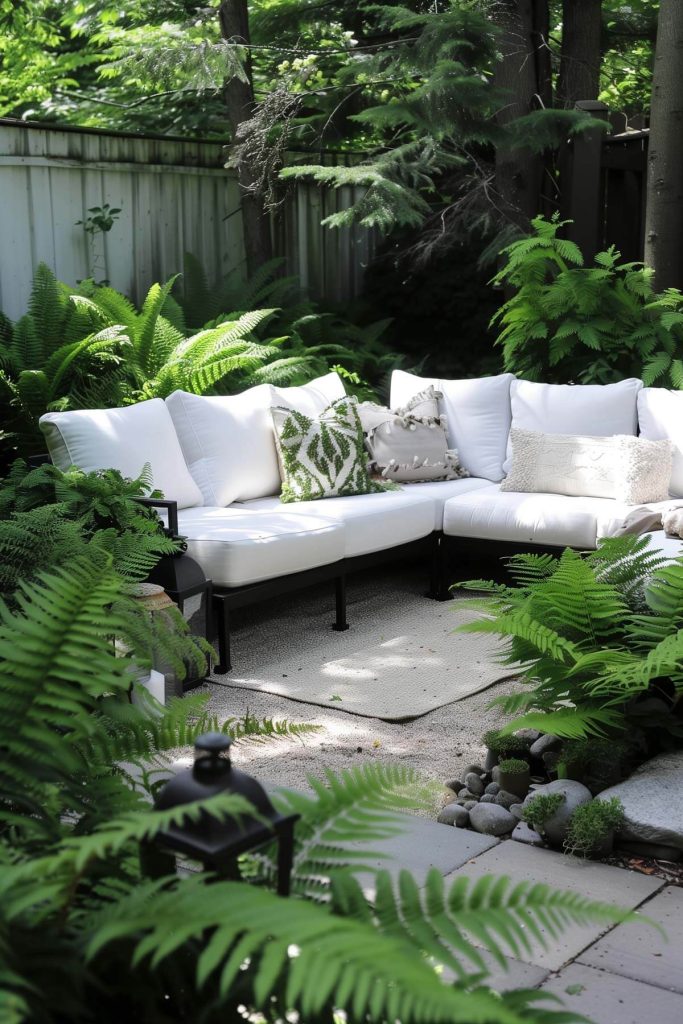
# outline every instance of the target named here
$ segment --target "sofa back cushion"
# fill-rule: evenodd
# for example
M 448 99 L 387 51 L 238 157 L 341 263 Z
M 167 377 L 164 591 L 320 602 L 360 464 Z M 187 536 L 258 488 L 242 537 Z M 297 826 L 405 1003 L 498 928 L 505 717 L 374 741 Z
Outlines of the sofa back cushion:
M 153 399 L 126 407 L 115 409 L 80 410 L 57 413 L 51 412 L 40 417 L 40 428 L 45 437 L 52 462 L 63 471 L 73 465 L 87 472 L 110 468 L 117 469 L 126 477 L 138 477 L 146 463 L 150 465 L 153 489 L 160 489 L 166 498 L 177 501 L 179 509 L 202 505 L 202 495 L 187 467 L 169 411 L 161 399 Z
M 343 384 L 336 373 L 330 373 L 300 387 L 276 388 L 264 383 L 234 396 L 199 396 L 179 391 L 174 392 L 166 400 L 187 463 L 207 506 L 225 507 L 233 503 L 276 494 L 280 491 L 281 483 L 271 412 L 271 405 L 282 405 L 302 411 L 307 415 L 316 415 L 344 393 Z
M 514 378 L 508 373 L 490 377 L 456 380 L 420 377 L 397 369 L 392 375 L 390 404 L 392 408 L 404 406 L 416 394 L 431 384 L 442 394 L 439 404 L 439 411 L 446 419 L 446 428 L 450 449 L 457 449 L 461 465 L 473 476 L 497 482 L 504 478 L 503 465 L 510 426 L 510 385 Z
M 607 436 L 618 434 L 636 435 L 637 431 L 637 399 L 643 383 L 637 379 L 629 379 L 608 385 L 559 385 L 538 383 L 514 379 L 510 389 L 512 421 L 512 428 L 549 434 Z M 511 445 L 508 440 L 504 471 L 506 475 L 511 469 Z
M 683 496 L 683 392 L 669 390 L 664 388 L 643 388 L 638 395 L 638 417 L 641 436 L 650 440 L 670 439 L 674 445 L 674 454 L 671 480 L 669 489 L 672 496 L 679 497 Z

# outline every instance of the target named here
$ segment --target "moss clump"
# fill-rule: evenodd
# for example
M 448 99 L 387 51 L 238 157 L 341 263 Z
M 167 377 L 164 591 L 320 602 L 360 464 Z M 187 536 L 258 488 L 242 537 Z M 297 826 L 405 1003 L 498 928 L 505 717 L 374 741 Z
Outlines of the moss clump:
M 564 846 L 565 852 L 584 857 L 588 857 L 594 854 L 606 840 L 611 832 L 623 826 L 624 816 L 623 806 L 619 798 L 613 797 L 608 800 L 594 800 L 577 808 L 572 816 Z
M 501 773 L 513 775 L 521 775 L 526 774 L 529 770 L 529 763 L 523 760 L 515 758 L 510 758 L 499 762 L 498 768 Z
M 633 741 L 613 738 L 607 739 L 590 737 L 566 742 L 563 747 L 560 762 L 564 767 L 565 775 L 570 778 L 580 778 L 594 793 L 615 784 L 628 774 L 627 767 L 633 753 L 634 746 Z
M 501 735 L 498 730 L 491 730 L 483 735 L 483 742 L 490 751 L 500 759 L 511 758 L 519 755 L 524 756 L 529 754 L 530 740 L 514 735 Z
M 523 813 L 523 817 L 529 826 L 539 832 L 543 832 L 543 827 L 545 822 L 554 815 L 565 800 L 564 794 L 560 793 L 552 794 L 539 794 L 531 798 L 524 808 Z

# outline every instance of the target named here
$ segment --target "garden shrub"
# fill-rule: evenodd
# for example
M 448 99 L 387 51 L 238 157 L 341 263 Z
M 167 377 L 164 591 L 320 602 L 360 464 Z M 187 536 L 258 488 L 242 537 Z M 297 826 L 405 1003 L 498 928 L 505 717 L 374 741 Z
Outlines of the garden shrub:
M 43 263 L 36 271 L 28 312 L 14 324 L 0 315 L 0 400 L 3 409 L 0 434 L 5 449 L 26 457 L 46 450 L 38 419 L 47 410 L 115 407 L 157 397 L 164 398 L 177 388 L 197 394 L 231 394 L 260 383 L 297 384 L 339 366 L 353 392 L 365 397 L 374 396 L 371 384 L 379 383 L 397 361 L 382 339 L 389 323 L 388 319 L 360 327 L 340 316 L 327 313 L 302 300 L 294 279 L 279 277 L 279 261 L 265 266 L 250 282 L 228 280 L 209 287 L 197 263 L 188 257 L 185 263 L 189 281 L 184 292 L 178 292 L 178 275 L 150 288 L 139 311 L 117 290 L 85 280 L 77 290 L 59 282 Z M 204 320 L 196 320 L 204 308 Z
M 593 266 L 586 267 L 578 245 L 558 235 L 565 223 L 554 216 L 550 221 L 538 216 L 532 222 L 534 234 L 516 241 L 503 250 L 504 265 L 494 279 L 495 284 L 513 290 L 513 294 L 493 316 L 492 323 L 501 326 L 497 344 L 502 347 L 505 369 L 527 379 L 548 382 L 607 383 L 629 377 L 641 377 L 645 383 L 683 389 L 683 294 L 675 288 L 658 295 L 652 287 L 653 271 L 636 263 L 620 263 L 620 255 L 614 246 L 596 255 Z

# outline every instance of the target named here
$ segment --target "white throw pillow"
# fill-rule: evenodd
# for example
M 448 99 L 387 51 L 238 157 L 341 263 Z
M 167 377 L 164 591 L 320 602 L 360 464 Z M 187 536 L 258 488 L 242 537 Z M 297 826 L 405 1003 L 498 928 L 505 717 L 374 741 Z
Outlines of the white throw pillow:
M 420 377 L 397 369 L 392 375 L 390 403 L 392 408 L 403 406 L 416 394 L 431 384 L 443 394 L 438 404 L 440 413 L 446 417 L 446 427 L 450 448 L 458 451 L 461 464 L 472 476 L 498 482 L 504 477 L 503 465 L 510 426 L 510 386 L 514 378 L 508 373 L 489 377 L 455 380 Z
M 675 391 L 663 388 L 643 388 L 638 396 L 638 415 L 641 436 L 650 440 L 669 439 L 674 443 L 674 453 L 670 492 L 672 496 L 679 497 L 683 496 L 683 392 Z
M 125 477 L 136 478 L 146 464 L 150 465 L 154 489 L 160 489 L 166 498 L 177 501 L 180 509 L 202 504 L 202 495 L 187 467 L 169 411 L 161 399 L 153 399 L 123 408 L 45 413 L 40 419 L 40 428 L 45 437 L 52 462 L 63 471 L 73 465 L 87 472 L 110 468 L 119 470 Z
M 666 501 L 671 473 L 673 447 L 670 441 L 649 441 L 629 435 L 615 435 L 607 437 L 546 434 L 513 428 L 510 433 L 512 452 L 512 465 L 509 475 L 501 484 L 501 491 L 549 493 L 615 499 L 628 504 Z
M 643 382 L 635 378 L 607 385 L 566 385 L 544 384 L 514 379 L 510 391 L 513 428 L 550 434 L 599 436 L 604 437 L 616 434 L 637 434 L 637 398 Z M 505 473 L 509 473 L 511 462 L 510 443 L 503 468 Z
M 321 413 L 335 398 L 344 396 L 343 385 L 336 373 L 331 373 L 298 387 L 276 388 L 264 383 L 234 396 L 199 396 L 179 391 L 174 392 L 166 400 L 186 461 L 207 506 L 225 507 L 236 501 L 244 501 L 280 493 L 281 481 L 270 409 L 276 395 L 278 403 L 311 415 Z

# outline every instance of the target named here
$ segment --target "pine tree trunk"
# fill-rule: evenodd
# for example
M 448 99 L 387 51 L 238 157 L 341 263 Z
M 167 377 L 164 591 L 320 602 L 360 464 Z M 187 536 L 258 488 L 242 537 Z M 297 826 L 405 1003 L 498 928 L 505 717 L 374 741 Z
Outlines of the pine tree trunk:
M 602 0 L 563 0 L 563 13 L 562 44 L 559 80 L 557 89 L 559 106 L 572 109 L 577 101 L 594 100 L 598 99 L 601 57 Z
M 645 233 L 645 263 L 654 269 L 656 290 L 672 287 L 683 288 L 683 2 L 679 0 L 661 0 L 658 26 L 652 96 L 648 160 L 647 205 Z
M 241 195 L 241 204 L 244 244 L 248 273 L 252 274 L 273 256 L 270 216 L 264 208 L 262 200 L 251 191 L 251 185 L 257 178 L 257 169 L 246 160 L 241 160 L 236 168 Z M 252 116 L 255 107 L 251 66 L 251 57 L 249 52 L 246 63 L 247 83 L 233 76 L 225 85 L 224 94 L 233 143 L 241 124 Z M 227 40 L 238 40 L 245 43 L 250 42 L 247 0 L 222 0 L 219 10 L 219 16 L 222 37 Z
M 499 0 L 495 19 L 502 32 L 500 44 L 503 59 L 496 64 L 494 83 L 503 95 L 503 105 L 497 116 L 498 123 L 504 126 L 519 117 L 530 113 L 534 106 L 534 99 L 539 93 L 535 53 L 534 24 L 534 0 Z M 496 153 L 496 185 L 503 202 L 505 216 L 524 230 L 528 228 L 530 219 L 539 212 L 542 158 L 528 150 L 499 146 Z

